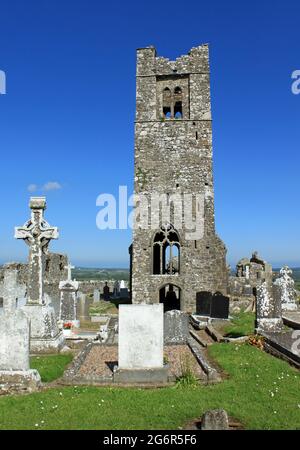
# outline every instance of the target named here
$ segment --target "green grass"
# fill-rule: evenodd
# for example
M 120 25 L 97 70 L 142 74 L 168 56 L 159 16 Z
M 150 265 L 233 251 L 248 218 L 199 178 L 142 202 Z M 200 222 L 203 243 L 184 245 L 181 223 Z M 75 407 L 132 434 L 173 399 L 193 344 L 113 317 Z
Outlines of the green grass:
M 255 314 L 251 312 L 243 312 L 232 316 L 231 323 L 224 327 L 224 335 L 228 337 L 234 337 L 232 338 L 250 335 L 254 333 L 255 318 Z
M 91 315 L 100 314 L 118 314 L 118 309 L 120 304 L 130 304 L 131 300 L 127 298 L 119 298 L 117 299 L 112 299 L 109 301 L 100 300 L 100 301 L 91 305 L 89 311 Z
M 225 408 L 230 415 L 240 420 L 246 429 L 300 429 L 300 373 L 286 363 L 267 354 L 247 344 L 214 344 L 209 349 L 210 353 L 226 371 L 228 378 L 221 383 L 215 385 L 180 388 L 178 386 L 158 389 L 151 389 L 96 387 L 66 387 L 49 389 L 43 392 L 19 396 L 8 396 L 0 398 L 0 429 L 177 429 L 190 420 L 201 416 L 204 411 L 213 408 Z
M 39 356 L 35 356 L 30 358 L 30 367 L 33 369 L 37 369 L 41 376 L 42 382 L 49 382 L 53 381 L 58 378 L 61 377 L 67 365 L 71 362 L 73 358 L 73 354 L 67 354 L 63 355 L 55 355 Z

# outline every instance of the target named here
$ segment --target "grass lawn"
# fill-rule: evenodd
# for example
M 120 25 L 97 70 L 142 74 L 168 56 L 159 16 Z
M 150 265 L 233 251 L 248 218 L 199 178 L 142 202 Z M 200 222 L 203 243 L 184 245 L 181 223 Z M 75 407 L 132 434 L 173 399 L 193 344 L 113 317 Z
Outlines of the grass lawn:
M 92 304 L 89 311 L 91 315 L 96 314 L 118 314 L 118 308 L 120 304 L 127 304 L 131 303 L 129 299 L 125 298 L 119 298 L 117 299 L 111 299 L 110 301 L 100 300 L 99 302 L 95 303 Z
M 34 356 L 30 358 L 30 367 L 39 371 L 41 378 L 43 382 L 50 382 L 62 376 L 63 373 L 67 365 L 71 362 L 73 358 L 73 354 L 67 354 L 63 355 L 56 355 L 38 356 Z
M 209 349 L 211 356 L 215 358 L 229 376 L 221 384 L 184 388 L 172 387 L 157 389 L 120 388 L 98 387 L 67 387 L 49 389 L 43 392 L 27 395 L 0 397 L 0 429 L 177 429 L 193 418 L 199 417 L 206 410 L 212 408 L 225 408 L 230 415 L 240 420 L 247 429 L 300 429 L 300 373 L 285 363 L 247 344 L 214 344 Z
M 255 313 L 249 312 L 243 312 L 232 316 L 233 317 L 230 324 L 224 326 L 223 330 L 225 336 L 234 338 L 254 334 L 255 318 Z

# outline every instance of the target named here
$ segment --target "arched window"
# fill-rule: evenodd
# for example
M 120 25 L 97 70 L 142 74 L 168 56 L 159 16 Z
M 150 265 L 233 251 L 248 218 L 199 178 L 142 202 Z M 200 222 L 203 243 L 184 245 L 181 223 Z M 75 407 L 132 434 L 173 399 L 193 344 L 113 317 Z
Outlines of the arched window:
M 172 114 L 171 108 L 172 104 L 172 96 L 171 91 L 167 86 L 163 91 L 163 116 L 166 118 L 171 118 Z
M 162 93 L 163 99 L 162 105 L 163 111 L 163 117 L 169 119 L 180 119 L 183 117 L 182 96 L 182 91 L 181 87 L 177 86 L 172 92 L 168 87 L 165 87 Z
M 180 267 L 180 248 L 179 237 L 177 233 L 171 225 L 167 225 L 160 228 L 160 230 L 155 234 L 153 244 L 153 274 L 159 274 L 161 275 L 166 274 L 173 275 L 179 273 Z
M 164 95 L 164 99 L 171 99 L 171 90 L 167 87 L 166 87 L 163 92 Z
M 177 120 L 178 119 L 182 118 L 182 103 L 181 101 L 177 101 L 174 106 L 174 116 Z

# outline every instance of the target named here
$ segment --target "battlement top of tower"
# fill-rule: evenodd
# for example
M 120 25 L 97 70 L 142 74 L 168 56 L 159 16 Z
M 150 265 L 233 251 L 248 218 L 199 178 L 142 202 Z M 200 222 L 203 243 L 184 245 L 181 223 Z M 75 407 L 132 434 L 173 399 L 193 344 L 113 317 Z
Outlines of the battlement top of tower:
M 194 47 L 192 47 L 186 55 L 182 55 L 173 60 L 161 56 L 157 56 L 157 52 L 155 46 L 150 46 L 137 49 L 137 76 L 169 75 L 176 73 L 180 74 L 197 73 L 209 73 L 209 45 L 207 43 Z

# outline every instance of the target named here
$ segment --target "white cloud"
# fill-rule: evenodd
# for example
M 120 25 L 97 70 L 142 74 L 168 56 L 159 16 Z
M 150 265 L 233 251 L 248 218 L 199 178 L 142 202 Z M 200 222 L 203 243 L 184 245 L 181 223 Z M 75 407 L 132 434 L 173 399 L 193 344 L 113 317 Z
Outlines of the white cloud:
M 46 191 L 57 190 L 62 189 L 62 187 L 60 183 L 55 181 L 50 181 L 46 183 L 43 186 L 42 190 Z
M 38 185 L 33 183 L 28 185 L 27 188 L 27 190 L 31 193 L 33 193 L 37 191 L 47 191 L 58 190 L 62 189 L 62 185 L 59 182 L 55 181 L 49 181 L 42 186 L 38 186 Z
M 38 186 L 35 184 L 29 184 L 27 188 L 28 191 L 30 192 L 34 192 L 38 190 Z

